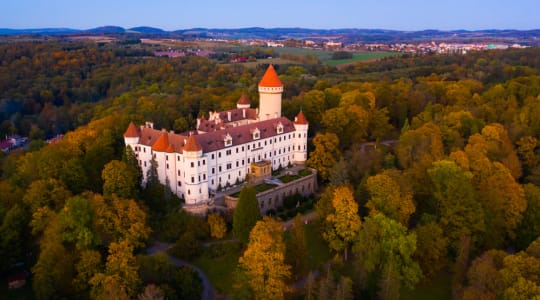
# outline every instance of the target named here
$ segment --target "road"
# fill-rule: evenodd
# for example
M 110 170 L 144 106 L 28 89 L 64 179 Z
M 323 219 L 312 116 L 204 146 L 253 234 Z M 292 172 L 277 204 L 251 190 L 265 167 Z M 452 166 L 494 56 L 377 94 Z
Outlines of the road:
M 201 279 L 203 286 L 202 300 L 212 300 L 214 297 L 214 289 L 211 283 L 203 271 L 196 266 L 188 262 L 179 259 L 169 255 L 165 252 L 173 246 L 173 244 L 164 243 L 155 241 L 151 246 L 147 248 L 147 254 L 152 255 L 158 253 L 165 253 L 171 262 L 177 266 L 184 266 L 189 267 L 196 271 Z

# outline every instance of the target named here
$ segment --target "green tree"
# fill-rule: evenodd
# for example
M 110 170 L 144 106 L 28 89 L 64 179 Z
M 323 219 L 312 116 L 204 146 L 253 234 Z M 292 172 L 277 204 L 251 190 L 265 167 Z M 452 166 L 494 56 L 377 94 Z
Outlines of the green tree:
M 269 218 L 266 218 L 261 221 L 258 221 L 250 234 L 249 243 L 245 252 L 239 260 L 240 267 L 247 276 L 249 285 L 253 292 L 254 299 L 283 299 L 288 287 L 285 282 L 290 276 L 290 266 L 285 263 L 285 244 L 283 240 L 283 229 L 281 224 Z
M 429 281 L 433 279 L 436 274 L 447 265 L 447 260 L 448 240 L 444 235 L 442 228 L 437 223 L 429 223 L 427 224 L 417 226 L 414 231 L 417 237 L 417 248 L 414 257 L 421 267 L 425 280 Z
M 239 199 L 236 207 L 234 211 L 233 220 L 233 230 L 234 236 L 238 238 L 242 243 L 246 244 L 249 240 L 249 234 L 252 229 L 258 221 L 262 219 L 259 208 L 255 190 L 251 185 L 245 185 L 242 189 L 240 193 Z
M 432 168 L 428 172 L 434 186 L 433 196 L 437 202 L 434 204 L 441 228 L 442 228 L 450 243 L 455 250 L 462 235 L 472 235 L 476 243 L 480 238 L 481 233 L 485 231 L 483 213 L 482 208 L 476 199 L 474 190 L 470 180 L 471 175 L 463 172 L 457 164 L 452 161 L 444 160 L 434 163 Z
M 75 244 L 76 248 L 80 250 L 91 248 L 99 243 L 99 238 L 95 232 L 93 227 L 94 221 L 93 209 L 87 199 L 81 196 L 76 196 L 67 200 L 63 210 L 58 214 L 60 225 L 62 229 L 62 236 L 64 241 Z
M 422 276 L 422 272 L 418 264 L 412 258 L 416 250 L 416 235 L 413 233 L 407 233 L 407 229 L 397 222 L 381 214 L 366 217 L 353 247 L 353 252 L 357 254 L 359 270 L 364 274 L 363 279 L 367 276 L 374 276 L 379 283 L 379 286 L 394 291 L 392 295 L 399 291 L 399 287 L 403 285 L 407 288 L 412 289 Z M 361 282 L 362 287 L 366 282 Z
M 524 187 L 525 194 L 527 202 L 527 208 L 523 215 L 523 219 L 519 226 L 517 230 L 517 239 L 516 239 L 518 246 L 522 249 L 524 248 L 540 235 L 540 187 L 532 184 L 525 184 Z
M 358 214 L 358 205 L 354 199 L 352 192 L 348 186 L 342 186 L 335 188 L 332 200 L 332 204 L 335 212 L 327 215 L 325 222 L 325 229 L 323 233 L 323 237 L 329 244 L 330 248 L 337 252 L 344 250 L 344 257 L 347 261 L 347 252 L 349 247 L 351 246 L 357 235 L 361 225 L 361 220 Z
M 304 227 L 301 214 L 297 214 L 293 221 L 293 226 L 290 231 L 290 237 L 287 241 L 286 248 L 287 249 L 286 256 L 286 263 L 292 266 L 293 274 L 298 275 L 304 274 L 307 269 L 307 256 L 308 258 L 307 244 Z

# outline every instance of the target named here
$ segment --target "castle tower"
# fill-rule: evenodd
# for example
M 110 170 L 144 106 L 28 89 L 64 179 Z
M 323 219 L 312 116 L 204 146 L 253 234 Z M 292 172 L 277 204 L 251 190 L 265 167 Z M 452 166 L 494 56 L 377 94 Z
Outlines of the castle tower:
M 139 143 L 140 136 L 139 132 L 133 122 L 130 122 L 129 126 L 124 134 L 124 139 L 126 146 L 129 145 L 132 147 L 132 150 L 135 150 L 133 146 Z
M 294 123 L 295 131 L 294 138 L 294 150 L 293 159 L 296 164 L 305 164 L 307 157 L 307 141 L 308 127 L 309 125 L 302 111 L 300 111 L 296 117 Z
M 250 101 L 246 94 L 242 94 L 242 95 L 237 102 L 237 109 L 249 109 L 250 107 Z
M 203 155 L 203 150 L 201 145 L 196 139 L 194 135 L 190 135 L 185 144 L 182 150 L 185 161 L 184 166 L 185 177 L 184 182 L 185 184 L 183 188 L 185 203 L 188 204 L 200 204 L 202 200 L 209 199 L 208 190 L 208 179 L 206 158 Z
M 259 96 L 259 120 L 266 120 L 281 117 L 281 106 L 283 89 L 283 85 L 278 76 L 273 66 L 274 65 L 270 65 L 266 71 L 258 86 Z

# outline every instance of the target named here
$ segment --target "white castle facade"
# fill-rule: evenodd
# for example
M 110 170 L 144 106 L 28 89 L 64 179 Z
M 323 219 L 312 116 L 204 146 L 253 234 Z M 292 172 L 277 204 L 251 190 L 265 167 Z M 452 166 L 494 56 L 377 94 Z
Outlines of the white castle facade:
M 307 157 L 307 142 L 308 124 L 301 110 L 294 121 L 281 116 L 281 106 L 283 85 L 271 64 L 258 85 L 260 108 L 256 109 L 250 107 L 249 101 L 245 95 L 238 100 L 236 109 L 219 112 L 211 112 L 207 121 L 204 117 L 197 119 L 196 129 L 188 134 L 154 129 L 152 123 L 148 122 L 143 126 L 137 127 L 131 122 L 124 135 L 125 144 L 133 149 L 143 173 L 143 183 L 146 181 L 152 158 L 157 162 L 157 174 L 161 184 L 168 185 L 175 194 L 184 199 L 187 206 L 207 203 L 213 193 L 221 189 L 245 180 L 253 164 L 265 161 L 270 163 L 273 170 L 293 164 L 305 164 Z

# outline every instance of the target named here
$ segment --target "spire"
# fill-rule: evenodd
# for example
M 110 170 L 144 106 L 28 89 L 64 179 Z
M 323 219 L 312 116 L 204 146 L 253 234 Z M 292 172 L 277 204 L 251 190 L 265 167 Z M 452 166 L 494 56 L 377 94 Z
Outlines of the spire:
M 130 122 L 130 123 L 124 135 L 125 138 L 129 138 L 140 137 L 137 129 L 133 122 Z
M 161 152 L 165 152 L 169 146 L 168 138 L 168 134 L 166 133 L 162 133 L 162 134 L 157 140 L 152 147 L 152 150 L 155 151 Z
M 250 105 L 250 101 L 246 94 L 242 94 L 242 95 L 237 102 L 237 105 Z
M 283 85 L 278 76 L 273 66 L 273 65 L 270 64 L 259 84 L 260 87 L 282 87 Z
M 302 111 L 302 109 L 298 114 L 295 119 L 295 122 L 293 123 L 298 124 L 304 125 L 308 124 L 308 123 Z
M 197 140 L 196 140 L 194 135 L 190 135 L 186 143 L 183 148 L 183 151 L 193 152 L 197 152 L 202 150 L 202 147 Z

